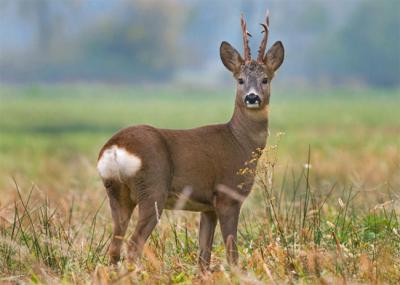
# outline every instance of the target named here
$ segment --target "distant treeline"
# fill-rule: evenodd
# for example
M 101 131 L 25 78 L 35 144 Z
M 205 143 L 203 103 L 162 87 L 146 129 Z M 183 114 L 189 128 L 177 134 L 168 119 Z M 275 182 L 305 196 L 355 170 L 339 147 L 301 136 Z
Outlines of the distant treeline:
M 235 0 L 207 1 L 194 0 L 190 1 L 121 0 L 115 1 L 99 0 L 95 1 L 5 0 L 0 6 L 0 16 L 5 26 L 0 27 L 0 80 L 8 82 L 60 81 L 77 80 L 83 81 L 92 80 L 104 81 L 157 82 L 172 80 L 180 73 L 188 71 L 195 74 L 219 63 L 218 48 L 221 40 L 229 40 L 241 51 L 239 20 L 240 11 L 244 11 L 249 23 L 249 28 L 253 34 L 252 45 L 255 54 L 260 34 L 258 23 L 262 21 L 266 7 L 265 1 L 258 0 L 246 1 Z M 312 82 L 327 81 L 340 84 L 355 82 L 373 86 L 400 87 L 400 1 L 394 0 L 377 1 L 373 0 L 321 1 L 316 0 L 292 1 L 271 0 L 267 3 L 271 13 L 271 42 L 280 38 L 286 46 L 286 61 L 281 73 L 283 78 Z

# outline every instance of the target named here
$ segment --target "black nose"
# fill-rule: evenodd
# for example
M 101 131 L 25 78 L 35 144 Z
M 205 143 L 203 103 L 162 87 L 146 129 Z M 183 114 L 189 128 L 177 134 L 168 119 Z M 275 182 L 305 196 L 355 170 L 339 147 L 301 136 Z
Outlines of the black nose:
M 251 93 L 247 95 L 246 94 L 245 101 L 247 104 L 252 104 L 261 103 L 261 100 L 259 96 L 253 93 Z

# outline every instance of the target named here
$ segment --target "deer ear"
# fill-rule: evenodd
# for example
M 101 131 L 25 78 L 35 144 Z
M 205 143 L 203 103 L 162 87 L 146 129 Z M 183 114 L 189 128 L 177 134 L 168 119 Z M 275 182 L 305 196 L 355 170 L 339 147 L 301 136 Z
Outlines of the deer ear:
M 243 60 L 240 55 L 238 51 L 234 48 L 227 42 L 226 43 L 225 41 L 221 43 L 220 50 L 220 56 L 223 63 L 225 67 L 229 70 L 234 73 L 238 71 L 239 71 L 240 66 L 243 64 Z
M 266 54 L 264 58 L 264 62 L 269 70 L 273 71 L 273 72 L 277 70 L 281 65 L 284 59 L 284 47 L 281 41 L 276 41 L 273 45 L 268 51 Z

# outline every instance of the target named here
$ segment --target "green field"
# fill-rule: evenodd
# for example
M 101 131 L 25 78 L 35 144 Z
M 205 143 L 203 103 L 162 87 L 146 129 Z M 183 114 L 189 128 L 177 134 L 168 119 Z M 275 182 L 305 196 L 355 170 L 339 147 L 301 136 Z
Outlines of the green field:
M 200 276 L 196 269 L 198 215 L 167 212 L 151 239 L 141 269 L 137 270 L 124 262 L 117 268 L 108 268 L 106 252 L 111 231 L 111 220 L 105 193 L 97 176 L 95 167 L 98 151 L 106 140 L 120 128 L 135 124 L 148 124 L 165 128 L 186 128 L 229 121 L 233 108 L 234 90 L 223 90 L 181 87 L 141 87 L 85 84 L 81 85 L 31 86 L 0 86 L 0 245 L 0 281 L 18 281 L 49 283 L 121 282 L 158 283 L 235 283 L 262 284 L 267 282 L 322 283 L 400 283 L 400 239 L 399 214 L 400 200 L 400 91 L 351 89 L 325 90 L 275 88 L 272 95 L 269 146 L 278 144 L 277 133 L 284 132 L 277 147 L 269 151 L 260 170 L 260 180 L 245 205 L 241 216 L 239 240 L 240 269 L 226 267 L 221 239 L 217 234 L 212 260 L 214 269 L 208 276 Z M 274 174 L 273 185 L 262 184 L 265 169 Z M 310 153 L 311 169 L 303 169 Z

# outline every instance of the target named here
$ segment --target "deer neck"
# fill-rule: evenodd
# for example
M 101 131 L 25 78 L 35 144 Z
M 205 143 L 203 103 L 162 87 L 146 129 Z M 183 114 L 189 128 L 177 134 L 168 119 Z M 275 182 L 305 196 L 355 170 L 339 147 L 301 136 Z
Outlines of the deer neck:
M 231 119 L 228 124 L 230 128 L 233 135 L 239 143 L 244 150 L 252 152 L 259 148 L 263 149 L 265 147 L 268 134 L 268 105 L 264 106 L 264 108 L 260 110 L 250 110 L 246 108 L 242 102 L 240 102 L 240 99 L 236 99 L 235 105 L 234 112 Z M 241 98 L 238 95 L 237 98 Z

